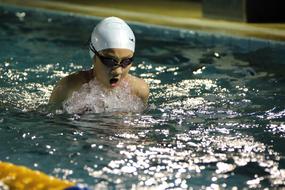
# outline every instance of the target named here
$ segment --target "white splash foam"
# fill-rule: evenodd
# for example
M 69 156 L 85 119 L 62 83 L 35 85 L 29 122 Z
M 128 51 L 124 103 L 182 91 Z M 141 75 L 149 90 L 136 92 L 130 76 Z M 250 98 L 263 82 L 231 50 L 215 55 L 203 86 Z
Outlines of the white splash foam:
M 94 79 L 87 83 L 82 86 L 79 91 L 74 92 L 71 97 L 64 102 L 63 105 L 64 110 L 70 113 L 91 113 L 114 112 L 142 112 L 144 108 L 144 104 L 140 98 L 132 94 L 130 87 L 127 82 L 122 81 L 120 85 L 113 89 L 109 90 L 102 87 L 96 79 Z

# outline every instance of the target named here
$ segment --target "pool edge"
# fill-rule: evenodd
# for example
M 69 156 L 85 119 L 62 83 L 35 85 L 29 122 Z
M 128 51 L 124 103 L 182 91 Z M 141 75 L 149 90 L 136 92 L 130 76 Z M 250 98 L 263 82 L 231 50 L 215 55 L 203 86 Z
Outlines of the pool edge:
M 285 41 L 285 31 L 281 29 L 267 28 L 262 28 L 244 24 L 245 23 L 237 23 L 231 22 L 210 20 L 204 19 L 191 18 L 169 17 L 161 15 L 148 14 L 140 13 L 136 13 L 129 11 L 99 7 L 94 6 L 90 7 L 82 5 L 74 4 L 69 4 L 60 2 L 46 1 L 39 1 L 31 0 L 27 1 L 23 0 L 22 1 L 16 0 L 0 0 L 0 3 L 22 7 L 37 8 L 46 9 L 44 10 L 60 11 L 88 16 L 104 17 L 112 15 L 117 16 L 129 21 L 141 23 L 148 25 L 167 27 L 178 29 L 190 30 L 194 30 L 209 33 L 213 33 L 219 35 L 224 35 L 238 37 L 245 37 L 261 39 L 268 40 L 281 41 Z M 159 18 L 152 18 L 157 17 Z

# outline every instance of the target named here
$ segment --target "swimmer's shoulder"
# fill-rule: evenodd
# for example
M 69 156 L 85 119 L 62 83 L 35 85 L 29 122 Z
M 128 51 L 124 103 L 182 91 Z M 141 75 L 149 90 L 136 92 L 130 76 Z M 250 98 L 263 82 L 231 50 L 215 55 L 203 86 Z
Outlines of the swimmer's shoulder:
M 144 103 L 147 103 L 149 95 L 149 87 L 147 83 L 142 79 L 135 76 L 129 75 L 129 79 L 131 83 L 133 91 L 136 95 L 142 99 Z
M 74 73 L 71 74 L 61 79 L 56 85 L 53 90 L 49 100 L 49 103 L 57 104 L 61 103 L 65 100 L 71 96 L 74 91 L 78 91 L 82 86 L 84 84 L 89 82 L 93 77 L 92 72 L 93 74 L 92 70 L 89 70 L 85 71 L 81 71 Z

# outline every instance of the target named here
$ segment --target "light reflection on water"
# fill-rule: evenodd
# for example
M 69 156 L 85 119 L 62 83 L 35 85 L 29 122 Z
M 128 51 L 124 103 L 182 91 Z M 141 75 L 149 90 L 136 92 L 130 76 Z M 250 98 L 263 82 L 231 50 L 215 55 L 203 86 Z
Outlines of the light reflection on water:
M 245 188 L 283 187 L 285 179 L 284 138 L 284 77 L 277 74 L 279 69 L 267 71 L 253 64 L 252 60 L 246 59 L 247 55 L 254 56 L 255 52 L 244 52 L 217 45 L 211 47 L 199 44 L 194 45 L 189 42 L 164 42 L 138 35 L 137 63 L 132 69 L 132 73 L 143 78 L 151 85 L 151 95 L 148 109 L 142 114 L 126 113 L 69 114 L 47 111 L 46 104 L 55 82 L 69 73 L 89 67 L 88 52 L 82 44 L 85 38 L 83 34 L 70 34 L 70 28 L 64 29 L 64 21 L 53 19 L 54 28 L 48 27 L 48 18 L 44 18 L 46 24 L 36 20 L 30 21 L 26 14 L 24 19 L 19 22 L 13 17 L 6 21 L 17 23 L 12 27 L 2 23 L 0 29 L 7 36 L 0 39 L 8 50 L 4 54 L 1 50 L 0 105 L 0 160 L 24 165 L 34 169 L 38 169 L 52 175 L 86 184 L 97 189 L 115 188 L 122 189 L 138 189 L 143 188 L 164 189 L 168 188 L 225 189 L 234 187 Z M 18 41 L 28 30 L 39 30 L 34 36 L 30 35 L 27 40 L 20 44 L 15 42 L 18 48 L 13 52 L 7 44 L 7 39 Z M 43 45 L 50 47 L 64 47 L 64 55 L 57 48 L 37 48 Z M 257 51 L 274 57 L 274 51 Z M 44 51 L 51 57 L 42 57 Z M 41 30 L 37 25 L 43 26 L 47 30 Z M 64 33 L 66 37 L 53 34 Z M 36 23 L 31 26 L 29 22 Z

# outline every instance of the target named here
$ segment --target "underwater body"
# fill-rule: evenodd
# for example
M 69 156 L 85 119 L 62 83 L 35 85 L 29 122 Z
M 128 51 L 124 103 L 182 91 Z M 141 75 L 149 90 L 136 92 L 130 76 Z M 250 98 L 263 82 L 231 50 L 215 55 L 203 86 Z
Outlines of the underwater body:
M 137 39 L 135 58 L 131 73 L 142 78 L 149 83 L 151 91 L 148 108 L 142 112 L 132 112 L 136 107 L 133 102 L 123 96 L 123 92 L 117 92 L 126 110 L 116 110 L 117 101 L 110 104 L 107 112 L 90 112 L 83 114 L 77 114 L 67 110 L 49 110 L 47 103 L 52 90 L 57 81 L 71 73 L 88 69 L 92 66 L 88 51 L 89 40 L 92 29 L 99 22 L 98 18 L 59 13 L 0 6 L 0 143 L 0 160 L 26 166 L 63 179 L 74 180 L 95 189 L 115 189 L 148 188 L 161 189 L 172 188 L 191 189 L 222 188 L 282 188 L 285 184 L 284 134 L 285 130 L 285 78 L 284 74 L 285 44 L 280 42 L 222 36 L 191 31 L 156 27 L 147 25 L 131 24 Z

